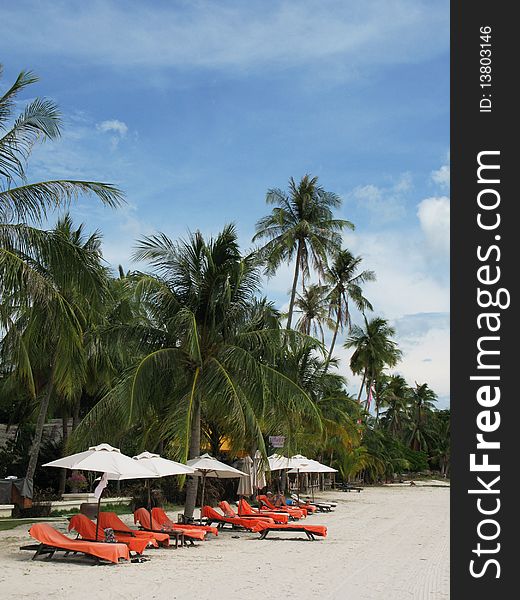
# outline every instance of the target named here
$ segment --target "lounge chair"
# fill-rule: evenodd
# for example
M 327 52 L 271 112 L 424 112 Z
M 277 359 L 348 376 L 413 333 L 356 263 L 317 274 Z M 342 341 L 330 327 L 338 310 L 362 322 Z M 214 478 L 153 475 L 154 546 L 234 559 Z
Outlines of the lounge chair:
M 216 510 L 209 506 L 203 506 L 201 511 L 203 516 L 207 521 L 208 524 L 215 523 L 219 529 L 224 529 L 226 525 L 231 525 L 231 529 L 241 529 L 256 532 L 262 531 L 264 525 L 269 525 L 268 523 L 251 519 L 244 519 L 240 517 L 226 517 L 225 515 L 219 514 Z
M 170 535 L 167 533 L 154 533 L 136 530 L 132 529 L 127 525 L 113 512 L 100 512 L 98 516 L 99 526 L 104 529 L 107 528 L 112 528 L 115 534 L 128 534 L 138 538 L 155 540 L 160 545 L 165 546 L 169 546 L 170 540 Z M 179 540 L 176 539 L 176 547 L 177 547 Z
M 57 551 L 64 551 L 66 556 L 71 553 L 74 554 L 83 554 L 89 557 L 93 557 L 98 564 L 101 560 L 112 562 L 117 564 L 120 559 L 129 560 L 130 558 L 129 548 L 126 544 L 118 543 L 111 543 L 93 542 L 78 540 L 72 540 L 46 523 L 36 523 L 29 530 L 29 534 L 40 543 L 35 546 L 26 546 L 21 549 L 36 549 L 36 551 L 31 560 L 35 560 L 39 555 L 46 555 L 50 559 Z
M 163 534 L 165 533 L 172 536 L 176 539 L 180 533 L 183 537 L 183 543 L 188 542 L 193 546 L 195 540 L 204 540 L 207 532 L 200 530 L 184 530 L 175 527 L 171 528 L 165 527 L 158 523 L 154 518 L 150 516 L 150 512 L 145 508 L 139 508 L 134 513 L 134 523 L 137 523 L 145 531 L 155 534 Z
M 271 531 L 298 532 L 304 532 L 309 540 L 314 540 L 315 536 L 326 537 L 327 533 L 327 527 L 322 525 L 310 525 L 295 523 L 289 524 L 279 524 L 265 525 L 260 532 L 260 539 L 265 539 Z
M 291 517 L 295 519 L 299 519 L 307 517 L 307 511 L 304 509 L 296 508 L 280 507 L 276 507 L 270 500 L 266 495 L 258 495 L 257 499 L 261 505 L 261 511 L 266 510 L 274 512 L 283 512 L 287 513 Z
M 331 512 L 335 508 L 336 504 L 331 503 L 317 502 L 313 501 L 312 506 L 315 506 L 319 512 Z M 295 494 L 291 494 L 291 498 L 295 503 L 296 507 L 308 507 L 310 504 L 310 500 L 308 499 L 303 500 Z
M 178 529 L 182 531 L 203 531 L 207 534 L 210 533 L 218 537 L 218 528 L 206 525 L 176 523 L 171 520 L 163 509 L 159 507 L 154 507 L 152 510 L 152 519 L 166 529 Z
M 105 542 L 104 537 L 104 529 L 97 527 L 97 539 L 96 536 L 96 524 L 83 514 L 76 514 L 69 519 L 68 531 L 74 530 L 80 535 L 82 540 L 89 541 Z M 135 553 L 141 555 L 149 544 L 156 547 L 159 545 L 156 540 L 135 537 L 131 535 L 119 533 L 115 535 L 117 543 L 124 543 L 128 546 L 130 551 Z
M 250 517 L 263 516 L 272 518 L 276 523 L 286 524 L 289 520 L 289 514 L 284 512 L 278 512 L 260 511 L 257 509 L 255 509 L 243 498 L 239 500 L 238 507 L 238 516 L 243 517 Z
M 253 519 L 261 522 L 270 523 L 275 523 L 274 519 L 268 516 L 264 515 L 240 515 L 235 512 L 227 501 L 221 501 L 218 506 L 222 511 L 226 517 L 234 518 L 249 519 Z
M 342 491 L 347 492 L 355 491 L 359 492 L 363 491 L 363 488 L 355 486 L 349 483 L 338 483 L 340 484 L 336 484 L 336 487 Z
M 317 506 L 307 501 L 305 502 L 298 498 L 297 494 L 292 494 L 290 501 L 288 505 L 283 495 L 282 498 L 282 507 L 291 508 L 299 508 L 305 510 L 309 515 L 309 513 L 313 514 L 319 510 Z

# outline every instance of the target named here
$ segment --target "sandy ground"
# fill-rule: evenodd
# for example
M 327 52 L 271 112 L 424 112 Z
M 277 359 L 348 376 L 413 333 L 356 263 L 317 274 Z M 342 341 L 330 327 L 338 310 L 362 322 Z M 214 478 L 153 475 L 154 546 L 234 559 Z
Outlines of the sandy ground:
M 0 532 L 0 588 L 2 597 L 13 599 L 136 599 L 261 600 L 282 599 L 413 600 L 449 598 L 449 488 L 418 486 L 369 487 L 360 493 L 327 492 L 319 497 L 339 502 L 335 513 L 310 516 L 306 522 L 328 525 L 328 537 L 311 542 L 287 532 L 260 541 L 257 534 L 226 532 L 193 548 L 150 550 L 147 555 L 152 559 L 146 563 L 93 566 L 83 559 L 58 557 L 50 561 L 43 559 L 31 560 L 32 553 L 18 550 L 20 545 L 31 541 L 24 526 Z M 64 522 L 53 525 L 65 532 Z

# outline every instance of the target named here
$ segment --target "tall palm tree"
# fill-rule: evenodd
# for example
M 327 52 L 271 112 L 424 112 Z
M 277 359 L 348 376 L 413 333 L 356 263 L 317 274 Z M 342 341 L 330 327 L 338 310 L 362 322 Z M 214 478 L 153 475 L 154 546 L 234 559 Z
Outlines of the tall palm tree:
M 321 340 L 322 344 L 324 343 L 324 335 L 323 324 L 332 330 L 334 325 L 333 321 L 329 318 L 327 298 L 328 292 L 328 286 L 313 284 L 303 290 L 302 294 L 297 294 L 295 301 L 295 307 L 296 311 L 302 313 L 296 324 L 296 329 L 301 332 L 307 335 L 312 335 Z
M 36 296 L 29 305 L 22 303 L 6 315 L 8 326 L 0 345 L 1 354 L 5 364 L 10 366 L 9 376 L 13 381 L 18 382 L 37 403 L 37 421 L 26 474 L 27 479 L 32 480 L 37 466 L 43 431 L 50 403 L 53 398 L 62 404 L 73 402 L 77 397 L 86 379 L 87 356 L 85 350 L 85 335 L 90 315 L 102 305 L 106 288 L 106 270 L 101 264 L 100 241 L 98 233 L 85 238 L 81 228 L 73 231 L 70 217 L 66 216 L 53 230 L 44 233 L 48 240 L 32 258 L 31 266 L 53 289 L 53 294 L 43 300 Z
M 162 441 L 168 453 L 181 459 L 194 458 L 200 454 L 205 427 L 208 421 L 227 428 L 228 435 L 244 440 L 254 439 L 258 447 L 266 452 L 260 424 L 266 413 L 266 403 L 277 403 L 281 411 L 296 410 L 317 420 L 319 416 L 311 399 L 303 389 L 271 365 L 268 358 L 277 354 L 282 345 L 280 329 L 261 328 L 271 319 L 270 310 L 262 317 L 253 298 L 259 289 L 260 275 L 257 256 L 241 256 L 234 226 L 229 225 L 215 239 L 205 240 L 199 231 L 184 241 L 175 243 L 162 233 L 139 241 L 135 259 L 149 262 L 155 273 L 141 276 L 137 288 L 149 316 L 149 323 L 121 329 L 121 335 L 138 340 L 143 352 L 135 364 L 85 418 L 77 431 L 76 443 L 105 435 L 120 436 L 133 427 L 139 427 L 141 443 L 148 445 Z M 187 485 L 185 515 L 192 516 L 195 505 L 198 479 L 190 478 Z M 251 329 L 251 316 L 256 310 L 257 316 L 253 321 L 259 328 Z M 217 424 L 215 415 L 225 415 Z
M 332 288 L 329 295 L 330 311 L 330 316 L 335 316 L 334 332 L 329 351 L 327 365 L 332 356 L 339 331 L 346 327 L 351 328 L 351 318 L 349 300 L 363 313 L 367 310 L 373 311 L 371 303 L 364 297 L 361 286 L 366 282 L 375 281 L 376 277 L 374 272 L 369 270 L 358 271 L 363 258 L 359 256 L 355 257 L 349 250 L 344 249 L 335 254 L 331 265 L 326 269 L 325 280 Z
M 413 427 L 410 439 L 412 449 L 417 450 L 421 450 L 427 448 L 427 442 L 425 438 L 426 428 L 426 422 L 425 415 L 433 410 L 437 397 L 436 393 L 425 383 L 420 385 L 416 383 L 415 387 L 411 391 L 411 406 L 413 413 Z
M 14 83 L 0 98 L 0 200 L 0 303 L 28 304 L 35 299 L 54 301 L 56 292 L 52 285 L 32 263 L 52 251 L 56 252 L 63 251 L 63 261 L 67 259 L 67 249 L 61 244 L 57 244 L 51 251 L 50 246 L 53 236 L 32 227 L 27 223 L 41 224 L 50 210 L 66 206 L 80 194 L 95 195 L 106 205 L 117 206 L 122 202 L 122 193 L 113 185 L 91 181 L 53 180 L 38 182 L 28 182 L 26 176 L 26 166 L 34 145 L 38 142 L 57 139 L 60 135 L 61 118 L 56 104 L 50 100 L 37 98 L 29 102 L 21 114 L 14 118 L 18 96 L 38 80 L 34 73 L 23 71 L 18 76 Z M 6 327 L 6 316 L 4 310 L 0 320 L 1 324 Z M 64 273 L 69 273 L 64 264 Z M 0 77 L 3 70 L 0 64 Z
M 395 437 L 401 436 L 409 419 L 409 406 L 411 395 L 411 391 L 407 383 L 403 377 L 399 375 L 393 375 L 386 378 L 384 388 L 380 396 L 381 403 L 381 407 L 385 409 L 381 419 L 382 425 Z
M 265 260 L 267 275 L 273 275 L 281 264 L 295 260 L 294 272 L 287 321 L 287 329 L 291 329 L 297 285 L 301 274 L 303 288 L 311 264 L 320 273 L 324 272 L 328 256 L 339 250 L 341 246 L 341 231 L 346 227 L 354 230 L 354 225 L 348 221 L 334 218 L 333 209 L 340 207 L 342 201 L 340 197 L 334 193 L 325 191 L 318 183 L 318 178 L 305 175 L 297 185 L 292 176 L 289 181 L 289 194 L 277 188 L 267 191 L 266 202 L 275 206 L 270 214 L 259 220 L 256 225 L 256 233 L 252 240 L 269 239 L 261 249 L 261 253 Z
M 349 364 L 354 374 L 363 375 L 358 397 L 359 402 L 364 387 L 367 394 L 366 404 L 368 409 L 369 399 L 371 395 L 372 386 L 381 375 L 385 367 L 394 367 L 400 360 L 402 353 L 398 348 L 396 342 L 391 339 L 395 334 L 395 329 L 388 324 L 387 320 L 380 317 L 376 317 L 368 321 L 365 315 L 364 320 L 364 329 L 356 325 L 352 327 L 351 334 L 344 344 L 345 349 L 355 349 Z

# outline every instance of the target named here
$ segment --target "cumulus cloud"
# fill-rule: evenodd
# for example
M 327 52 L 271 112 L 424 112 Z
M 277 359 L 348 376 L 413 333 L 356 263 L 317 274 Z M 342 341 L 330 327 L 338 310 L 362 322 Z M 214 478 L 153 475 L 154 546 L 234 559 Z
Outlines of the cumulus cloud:
M 431 175 L 431 179 L 442 188 L 449 188 L 450 184 L 450 165 L 443 165 L 437 170 L 432 171 Z
M 114 118 L 113 120 L 106 120 L 101 122 L 96 125 L 96 129 L 101 132 L 106 133 L 110 133 L 114 134 L 110 137 L 111 146 L 114 151 L 117 148 L 121 139 L 125 137 L 128 131 L 128 126 L 123 122 Z
M 106 132 L 116 132 L 122 137 L 126 136 L 128 130 L 128 126 L 123 122 L 116 119 L 112 120 L 106 120 L 100 123 L 96 126 L 99 131 Z
M 427 242 L 434 251 L 447 255 L 449 251 L 450 233 L 450 203 L 449 198 L 445 196 L 427 198 L 419 203 L 417 213 L 422 231 L 425 235 Z

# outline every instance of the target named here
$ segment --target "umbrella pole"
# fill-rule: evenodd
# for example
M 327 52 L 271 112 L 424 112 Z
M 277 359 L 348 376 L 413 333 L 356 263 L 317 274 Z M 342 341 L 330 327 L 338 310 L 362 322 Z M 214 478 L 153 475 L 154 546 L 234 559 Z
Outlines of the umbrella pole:
M 151 495 L 151 491 L 150 478 L 146 480 L 147 485 L 148 501 L 148 508 L 150 519 L 150 529 L 153 529 L 152 524 L 152 516 Z
M 95 541 L 98 541 L 99 522 L 100 504 L 101 498 L 103 491 L 101 491 L 101 493 L 98 499 L 97 506 L 96 526 Z
M 204 504 L 205 486 L 206 473 L 202 471 L 202 485 L 201 498 L 200 517 L 201 523 L 202 521 L 202 513 Z

